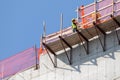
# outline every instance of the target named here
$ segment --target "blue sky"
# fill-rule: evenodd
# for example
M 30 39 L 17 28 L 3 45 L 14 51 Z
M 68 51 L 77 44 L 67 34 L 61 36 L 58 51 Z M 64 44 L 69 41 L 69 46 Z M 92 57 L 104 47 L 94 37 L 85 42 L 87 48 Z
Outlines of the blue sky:
M 18 53 L 19 52 L 31 47 L 35 44 L 39 47 L 40 37 L 40 36 L 43 32 L 43 21 L 46 21 L 46 33 L 49 34 L 58 31 L 60 28 L 60 14 L 63 13 L 63 27 L 67 27 L 71 25 L 71 19 L 77 16 L 76 15 L 75 9 L 80 6 L 88 4 L 94 1 L 92 0 L 0 0 L 0 60 L 2 60 L 13 55 Z

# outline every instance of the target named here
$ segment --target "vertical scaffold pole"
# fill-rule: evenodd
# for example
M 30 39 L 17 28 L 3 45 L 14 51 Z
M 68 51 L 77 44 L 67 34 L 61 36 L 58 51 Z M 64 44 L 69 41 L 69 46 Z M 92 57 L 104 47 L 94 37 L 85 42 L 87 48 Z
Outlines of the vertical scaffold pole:
M 62 32 L 63 28 L 63 14 L 61 12 L 60 23 L 60 33 L 62 37 L 63 30 Z
M 79 23 L 79 8 L 77 6 L 77 11 L 76 9 L 77 15 L 77 20 Z
M 114 17 L 115 10 L 114 12 L 114 7 L 115 3 L 114 0 L 112 0 L 112 14 Z
M 94 0 L 94 4 L 95 3 L 94 5 L 95 15 L 95 24 L 97 21 L 97 0 Z
M 36 66 L 35 70 L 38 70 L 39 68 L 38 56 L 37 49 L 36 50 L 36 45 L 34 45 L 34 52 L 36 56 Z
M 98 1 L 96 0 L 94 0 L 95 4 L 94 11 L 95 9 L 95 22 L 93 22 L 94 27 L 95 25 L 96 32 L 98 36 L 100 43 L 103 49 L 104 52 L 106 49 L 106 33 L 100 28 L 99 27 L 97 24 L 98 20 L 98 12 L 97 5 Z M 102 43 L 101 38 L 100 40 L 99 34 L 97 30 L 97 29 L 104 35 L 103 44 Z
M 47 22 L 43 21 L 43 29 L 44 33 L 43 31 L 43 37 L 46 43 L 46 23 Z

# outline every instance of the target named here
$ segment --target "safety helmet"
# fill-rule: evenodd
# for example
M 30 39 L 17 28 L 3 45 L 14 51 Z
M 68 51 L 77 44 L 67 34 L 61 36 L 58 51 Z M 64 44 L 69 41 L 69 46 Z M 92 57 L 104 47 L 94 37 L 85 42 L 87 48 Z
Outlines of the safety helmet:
M 75 21 L 75 18 L 73 18 L 72 21 Z

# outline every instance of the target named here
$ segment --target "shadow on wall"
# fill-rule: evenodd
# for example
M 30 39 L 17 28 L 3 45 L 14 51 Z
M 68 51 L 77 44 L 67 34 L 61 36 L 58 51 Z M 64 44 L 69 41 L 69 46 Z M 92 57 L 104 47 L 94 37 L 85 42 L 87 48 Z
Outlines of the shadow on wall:
M 65 70 L 73 70 L 74 69 L 75 71 L 81 72 L 80 67 L 81 65 L 89 65 L 89 66 L 92 65 L 93 66 L 94 65 L 94 66 L 98 66 L 97 60 L 98 58 L 111 58 L 111 59 L 115 60 L 115 55 L 114 55 L 114 52 L 118 52 L 119 51 L 119 48 L 116 47 L 120 47 L 118 46 L 118 40 L 116 36 L 116 33 L 114 32 L 111 33 L 112 33 L 107 35 L 107 37 L 106 37 L 106 51 L 104 53 L 102 48 L 99 39 L 96 39 L 89 42 L 89 52 L 90 54 L 88 55 L 86 53 L 82 45 L 78 45 L 76 48 L 74 48 L 72 53 L 72 65 L 70 65 L 66 55 L 65 55 L 65 53 L 59 54 L 57 57 L 61 61 L 66 64 L 69 65 L 71 68 L 66 68 L 60 65 L 59 62 L 57 63 L 59 65 L 56 67 L 60 69 L 65 69 Z M 103 36 L 100 37 L 103 42 Z M 70 51 L 67 52 L 70 57 Z M 118 31 L 118 34 L 120 34 L 120 31 Z M 70 69 L 73 68 L 73 69 Z M 120 37 L 120 36 L 119 36 Z

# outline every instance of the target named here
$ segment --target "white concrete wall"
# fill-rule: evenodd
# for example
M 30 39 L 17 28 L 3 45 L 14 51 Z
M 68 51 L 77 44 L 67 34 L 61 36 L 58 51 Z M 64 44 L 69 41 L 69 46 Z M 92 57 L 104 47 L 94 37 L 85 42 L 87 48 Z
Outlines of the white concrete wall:
M 117 38 L 116 37 L 115 32 L 111 33 L 112 34 L 107 35 L 106 45 L 107 51 L 103 52 L 102 48 L 98 39 L 94 40 L 89 43 L 91 45 L 89 46 L 90 54 L 88 55 L 87 56 L 83 47 L 78 45 L 77 47 L 73 49 L 73 61 L 72 59 L 73 64 L 71 65 L 69 65 L 69 63 L 65 54 L 63 53 L 58 55 L 57 62 L 57 68 L 54 68 L 52 63 L 47 54 L 41 56 L 40 65 L 40 69 L 35 71 L 34 69 L 29 69 L 29 70 L 18 74 L 10 78 L 9 80 L 120 80 L 120 47 L 118 44 Z M 53 57 L 52 54 L 51 56 Z M 120 35 L 120 32 L 119 33 Z

